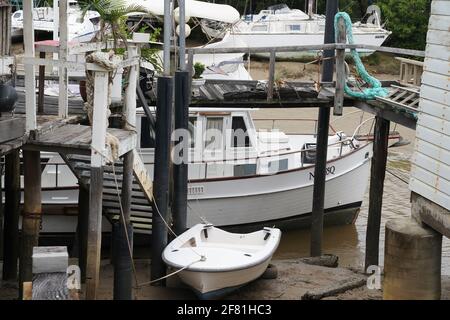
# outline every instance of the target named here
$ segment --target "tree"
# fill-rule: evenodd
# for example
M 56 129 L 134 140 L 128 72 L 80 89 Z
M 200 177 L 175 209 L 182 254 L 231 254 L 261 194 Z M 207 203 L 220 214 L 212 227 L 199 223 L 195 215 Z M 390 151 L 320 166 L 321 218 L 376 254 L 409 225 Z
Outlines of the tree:
M 380 8 L 386 22 L 386 28 L 392 32 L 388 44 L 392 46 L 421 50 L 425 50 L 427 28 L 430 15 L 431 0 L 379 0 L 376 3 Z
M 108 31 L 112 34 L 114 49 L 117 49 L 118 45 L 119 39 L 123 41 L 124 45 L 127 46 L 127 31 L 125 23 L 129 14 L 134 13 L 140 13 L 149 14 L 148 10 L 144 7 L 139 5 L 128 4 L 126 0 L 79 0 L 78 2 L 84 16 L 88 10 L 98 11 L 100 18 L 100 31 L 99 33 L 101 41 L 106 41 L 106 35 Z

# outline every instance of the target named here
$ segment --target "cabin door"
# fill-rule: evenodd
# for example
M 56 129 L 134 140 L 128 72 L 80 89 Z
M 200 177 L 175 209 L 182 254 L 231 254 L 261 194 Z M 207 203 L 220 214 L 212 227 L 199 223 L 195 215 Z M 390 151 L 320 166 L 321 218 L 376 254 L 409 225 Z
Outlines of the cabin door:
M 225 135 L 229 117 L 219 116 L 207 116 L 204 118 L 203 145 L 203 160 L 205 164 L 205 174 L 207 178 L 220 177 L 224 176 L 224 166 L 225 140 L 226 142 Z

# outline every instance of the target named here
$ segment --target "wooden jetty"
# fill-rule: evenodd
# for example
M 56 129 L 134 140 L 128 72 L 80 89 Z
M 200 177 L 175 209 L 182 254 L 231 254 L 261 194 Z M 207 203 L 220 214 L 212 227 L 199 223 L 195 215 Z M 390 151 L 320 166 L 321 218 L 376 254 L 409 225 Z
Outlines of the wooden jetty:
M 24 1 L 24 42 L 25 46 L 24 67 L 25 71 L 24 86 L 24 115 L 17 114 L 1 118 L 0 147 L 1 156 L 6 155 L 6 163 L 12 170 L 8 172 L 5 185 L 6 193 L 6 205 L 10 210 L 5 218 L 5 234 L 12 235 L 12 239 L 5 242 L 4 269 L 4 279 L 15 280 L 17 270 L 15 266 L 19 256 L 19 289 L 25 283 L 32 280 L 31 255 L 38 242 L 41 216 L 41 202 L 40 151 L 58 152 L 80 179 L 81 195 L 79 221 L 79 234 L 81 246 L 80 265 L 86 280 L 86 299 L 95 299 L 98 285 L 100 261 L 102 208 L 109 202 L 109 209 L 115 208 L 115 221 L 124 221 L 125 227 L 129 228 L 131 206 L 124 206 L 119 210 L 118 197 L 132 200 L 133 180 L 146 199 L 146 205 L 150 207 L 152 196 L 152 183 L 136 151 L 137 134 L 134 129 L 136 114 L 136 89 L 138 70 L 138 48 L 131 43 L 128 50 L 129 58 L 121 62 L 117 67 L 129 68 L 130 83 L 127 87 L 123 103 L 122 115 L 127 126 L 122 128 L 107 128 L 108 88 L 108 74 L 112 71 L 91 63 L 74 63 L 67 60 L 68 54 L 75 51 L 82 52 L 90 52 L 103 46 L 95 44 L 88 46 L 67 44 L 67 2 L 60 1 L 59 19 L 61 36 L 57 46 L 53 45 L 46 49 L 44 44 L 38 50 L 59 52 L 59 60 L 47 59 L 45 57 L 35 58 L 35 47 L 32 20 L 32 1 Z M 93 74 L 95 89 L 93 101 L 92 126 L 80 123 L 81 117 L 76 115 L 69 115 L 68 82 L 68 69 L 89 70 Z M 59 70 L 59 96 L 54 104 L 55 115 L 37 115 L 36 81 L 35 66 L 57 66 Z M 18 243 L 19 215 L 18 196 L 20 192 L 20 167 L 19 149 L 23 150 L 24 201 L 22 218 L 22 244 L 19 252 Z M 111 179 L 105 178 L 108 174 L 107 165 L 115 167 L 119 158 L 124 158 L 119 175 L 114 181 L 122 184 L 115 186 L 120 192 L 106 197 L 108 188 L 103 188 L 109 182 L 111 191 Z M 124 286 L 120 292 L 131 299 L 131 282 L 125 285 L 123 280 L 117 287 Z M 115 258 L 130 263 L 132 252 Z M 119 280 L 127 275 L 122 273 L 118 275 Z M 128 242 L 124 244 L 119 242 L 124 247 L 128 247 Z
M 15 128 L 0 131 L 0 155 L 6 155 L 6 164 L 10 169 L 5 177 L 6 205 L 8 213 L 5 217 L 5 234 L 12 236 L 5 243 L 4 274 L 13 281 L 16 276 L 15 265 L 19 256 L 19 284 L 30 281 L 32 276 L 31 263 L 32 251 L 38 242 L 41 211 L 40 151 L 49 151 L 59 153 L 80 182 L 78 239 L 80 243 L 79 265 L 86 282 L 86 299 L 96 299 L 99 280 L 102 214 L 109 215 L 111 223 L 119 223 L 114 242 L 120 249 L 114 259 L 130 267 L 118 271 L 114 294 L 115 299 L 131 299 L 132 226 L 152 234 L 153 248 L 152 278 L 165 275 L 165 268 L 158 256 L 167 238 L 167 231 L 159 214 L 143 220 L 139 212 L 153 212 L 155 201 L 162 217 L 168 218 L 170 159 L 168 153 L 170 140 L 172 93 L 172 76 L 160 77 L 149 103 L 157 104 L 158 138 L 155 163 L 159 166 L 159 176 L 155 178 L 155 190 L 136 150 L 136 133 L 133 129 L 136 116 L 136 81 L 130 81 L 123 102 L 123 115 L 128 126 L 120 128 L 107 128 L 108 82 L 108 70 L 94 63 L 68 62 L 68 54 L 88 52 L 103 49 L 101 44 L 73 45 L 67 43 L 67 2 L 61 0 L 59 14 L 61 37 L 60 42 L 47 47 L 43 43 L 37 48 L 42 52 L 59 52 L 59 60 L 37 58 L 32 21 L 32 1 L 24 1 L 24 38 L 25 46 L 24 71 L 23 110 L 25 114 L 0 119 L 1 128 Z M 448 234 L 448 196 L 445 192 L 448 178 L 444 169 L 439 176 L 421 174 L 422 161 L 426 155 L 428 136 L 424 135 L 433 121 L 429 99 L 437 111 L 449 101 L 435 101 L 432 89 L 436 84 L 435 67 L 445 61 L 445 57 L 435 57 L 422 51 L 345 43 L 345 37 L 334 43 L 333 19 L 328 19 L 327 33 L 331 40 L 322 45 L 310 45 L 270 48 L 188 49 L 188 71 L 192 70 L 194 54 L 256 52 L 270 52 L 269 82 L 220 80 L 190 81 L 189 105 L 195 107 L 298 108 L 320 108 L 318 123 L 318 146 L 314 184 L 312 243 L 311 255 L 320 257 L 322 249 L 323 209 L 327 142 L 330 112 L 340 116 L 344 107 L 354 106 L 375 115 L 375 139 L 371 173 L 369 215 L 367 229 L 365 266 L 378 265 L 380 224 L 384 175 L 386 170 L 387 144 L 390 123 L 394 122 L 413 129 L 418 128 L 419 148 L 414 163 L 412 190 L 419 196 L 412 202 L 421 205 L 414 216 L 443 234 Z M 398 54 L 425 57 L 423 82 L 420 88 L 404 82 L 384 83 L 390 93 L 387 97 L 366 101 L 357 100 L 345 95 L 343 89 L 345 80 L 343 64 L 345 49 L 363 48 Z M 328 59 L 321 83 L 275 82 L 276 53 L 302 50 L 320 50 L 326 53 L 324 57 L 335 56 L 336 81 L 332 81 L 334 60 Z M 94 74 L 95 84 L 92 126 L 80 123 L 81 101 L 71 101 L 67 95 L 68 70 L 88 70 Z M 57 67 L 59 72 L 60 97 L 48 99 L 36 94 L 36 79 L 35 66 Z M 22 247 L 18 248 L 18 229 L 20 180 L 19 149 L 23 149 L 25 192 L 22 226 Z M 130 79 L 138 79 L 138 47 L 130 45 L 131 56 L 118 66 L 130 68 Z M 442 24 L 430 20 L 429 46 L 447 46 L 434 42 L 433 29 L 448 34 L 448 26 L 441 31 Z M 446 127 L 436 133 L 443 142 L 431 148 L 436 152 L 448 152 Z M 432 13 L 449 11 L 440 1 L 433 0 Z M 333 17 L 337 7 L 337 1 L 327 1 L 328 17 Z M 43 104 L 41 111 L 55 114 L 51 116 L 36 113 L 39 100 Z M 423 190 L 442 193 L 442 198 L 432 197 Z M 422 206 L 435 207 L 434 201 L 442 211 L 424 210 Z M 448 85 L 438 90 L 447 100 Z M 449 164 L 439 157 L 440 167 L 447 168 Z M 430 190 L 430 181 L 436 182 L 434 190 Z M 419 83 L 416 77 L 412 84 Z M 419 70 L 412 75 L 418 77 Z

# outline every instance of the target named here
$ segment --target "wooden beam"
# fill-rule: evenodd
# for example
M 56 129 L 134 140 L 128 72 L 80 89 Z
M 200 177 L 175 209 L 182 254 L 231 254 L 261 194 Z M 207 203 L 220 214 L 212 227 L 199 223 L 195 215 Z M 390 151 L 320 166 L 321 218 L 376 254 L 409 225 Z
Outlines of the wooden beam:
M 39 233 L 42 219 L 41 215 L 42 211 L 41 202 L 41 173 L 40 152 L 36 151 L 23 151 L 24 167 L 24 202 L 22 224 L 21 243 L 21 247 L 19 269 L 19 288 L 22 288 L 23 282 L 32 281 L 32 257 L 33 247 L 38 246 Z
M 94 90 L 95 88 L 94 98 L 92 127 L 91 160 L 91 166 L 89 222 L 89 228 L 87 250 L 86 289 L 86 300 L 95 300 L 99 283 L 99 276 L 101 255 L 102 213 L 103 175 L 103 166 L 105 162 L 104 156 L 106 153 L 106 149 L 105 145 L 106 141 L 108 97 L 108 72 L 100 71 L 94 71 Z
M 273 99 L 274 84 L 275 74 L 275 68 L 276 54 L 274 50 L 273 50 L 271 51 L 270 52 L 269 71 L 269 76 L 267 94 L 267 101 L 272 101 Z
M 379 242 L 383 194 L 387 157 L 389 130 L 390 122 L 380 117 L 376 117 L 374 130 L 375 136 L 373 147 L 373 156 L 371 166 L 371 172 L 369 198 L 369 209 L 367 225 L 366 240 L 365 267 L 365 271 L 370 265 L 379 265 Z
M 101 257 L 101 240 L 102 230 L 101 226 L 102 218 L 102 203 L 103 181 L 103 168 L 92 166 L 91 170 L 89 210 L 88 232 L 87 255 L 86 280 L 86 300 L 95 300 L 97 296 L 97 291 L 99 283 L 99 277 Z
M 5 156 L 5 199 L 4 222 L 4 238 L 8 240 L 4 242 L 3 271 L 3 280 L 17 280 L 17 266 L 19 254 L 19 210 L 21 194 L 20 187 L 20 153 L 18 148 Z
M 311 232 L 310 255 L 314 257 L 323 255 L 322 254 L 323 227 L 326 175 L 326 170 L 328 146 L 328 139 L 330 115 L 330 110 L 326 107 L 320 107 L 318 117 L 318 125 L 316 141 L 316 155 L 314 171 L 314 177 L 311 224 Z M 326 3 L 326 16 L 324 40 L 325 43 L 332 43 L 335 35 L 334 24 L 334 17 L 338 10 L 338 0 L 328 0 Z M 325 59 L 322 70 L 322 81 L 331 82 L 333 78 L 334 61 L 331 59 L 327 59 L 335 56 L 334 50 L 328 50 L 323 53 Z
M 34 65 L 26 62 L 24 62 L 25 76 L 26 120 L 26 131 L 27 133 L 37 128 L 36 105 L 35 82 L 35 72 Z M 35 54 L 34 41 L 33 14 L 33 0 L 23 0 L 23 23 L 24 43 L 25 49 L 24 58 L 34 58 Z
M 413 116 L 407 113 L 401 113 L 391 107 L 386 107 L 386 105 L 379 101 L 372 101 L 366 102 L 358 100 L 354 100 L 354 107 L 358 108 L 362 110 L 370 113 L 376 116 L 387 120 L 393 122 L 397 123 L 413 130 L 415 130 L 417 121 Z
M 334 104 L 333 115 L 338 116 L 342 116 L 343 112 L 344 93 L 344 89 L 346 80 L 345 69 L 345 49 L 336 49 L 336 62 L 335 66 L 336 70 L 336 83 Z M 346 29 L 344 21 L 342 17 L 338 19 L 339 38 L 337 39 L 338 43 L 346 43 Z
M 265 47 L 255 47 L 251 48 L 245 47 L 223 48 L 201 48 L 189 49 L 195 54 L 209 54 L 232 53 L 247 53 L 251 54 L 258 53 L 267 53 L 273 50 L 276 52 L 295 52 L 300 51 L 323 50 L 348 49 L 365 49 L 384 52 L 422 57 L 425 57 L 425 51 L 407 49 L 390 47 L 386 47 L 362 44 L 345 44 L 327 43 L 329 44 L 309 45 L 291 46 L 273 47 L 269 46 Z
M 44 98 L 45 78 L 45 65 L 41 65 L 40 67 L 39 65 L 38 87 L 38 113 L 40 114 L 44 114 Z M 44 52 L 39 52 L 39 54 L 40 58 L 44 59 L 46 57 L 46 53 Z
M 65 63 L 68 59 L 68 32 L 69 34 L 68 25 L 68 1 L 64 0 L 60 0 L 59 3 L 59 29 L 60 33 L 59 42 L 59 60 Z M 58 111 L 58 115 L 62 118 L 66 118 L 68 115 L 68 71 L 67 67 L 63 64 L 59 69 L 59 88 Z
M 132 190 L 133 182 L 134 152 L 133 150 L 126 153 L 123 157 L 122 177 L 121 198 L 121 207 L 123 216 L 119 217 L 119 222 L 113 227 L 113 238 L 114 286 L 114 300 L 133 300 L 133 294 L 132 282 L 133 276 L 132 260 L 133 250 L 133 227 L 131 223 Z M 124 117 L 124 129 L 134 130 L 136 126 L 136 93 L 138 77 L 138 66 L 130 66 L 129 81 L 125 94 Z M 137 55 L 137 47 L 129 47 L 129 54 L 133 57 Z
M 86 275 L 87 253 L 87 248 L 89 229 L 89 189 L 87 189 L 83 186 L 79 185 L 78 210 L 78 247 L 78 264 L 80 268 L 81 274 L 81 282 L 84 283 L 86 282 Z

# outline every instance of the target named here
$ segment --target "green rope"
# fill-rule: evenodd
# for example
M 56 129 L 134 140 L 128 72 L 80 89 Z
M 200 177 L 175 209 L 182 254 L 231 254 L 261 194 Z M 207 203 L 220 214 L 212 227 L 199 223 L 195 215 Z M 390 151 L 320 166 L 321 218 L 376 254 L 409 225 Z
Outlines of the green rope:
M 344 90 L 346 94 L 352 97 L 363 100 L 368 100 L 375 99 L 376 96 L 388 96 L 388 91 L 384 88 L 382 88 L 381 82 L 377 79 L 371 76 L 366 70 L 360 58 L 359 54 L 356 49 L 351 49 L 351 55 L 355 63 L 358 73 L 365 82 L 369 84 L 370 88 L 365 88 L 362 92 L 352 91 L 346 82 Z M 338 22 L 341 17 L 343 18 L 345 24 L 347 39 L 350 44 L 354 44 L 352 29 L 352 24 L 350 16 L 344 12 L 338 12 L 335 16 L 334 20 L 335 34 L 336 42 L 337 42 L 339 34 Z

